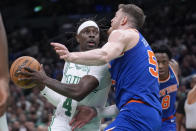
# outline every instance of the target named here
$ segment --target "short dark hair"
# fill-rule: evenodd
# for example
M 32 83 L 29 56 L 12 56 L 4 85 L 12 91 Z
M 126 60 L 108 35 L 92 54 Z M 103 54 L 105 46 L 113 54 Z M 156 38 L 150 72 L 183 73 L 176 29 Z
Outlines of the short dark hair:
M 168 56 L 170 60 L 172 57 L 172 55 L 171 50 L 169 46 L 165 44 L 153 44 L 151 47 L 154 53 L 166 53 Z
M 145 21 L 146 16 L 144 14 L 143 10 L 139 7 L 133 4 L 119 4 L 118 9 L 122 9 L 123 12 L 126 13 L 134 19 L 133 21 L 132 21 L 134 25 L 133 25 L 136 29 L 140 29 L 143 25 Z

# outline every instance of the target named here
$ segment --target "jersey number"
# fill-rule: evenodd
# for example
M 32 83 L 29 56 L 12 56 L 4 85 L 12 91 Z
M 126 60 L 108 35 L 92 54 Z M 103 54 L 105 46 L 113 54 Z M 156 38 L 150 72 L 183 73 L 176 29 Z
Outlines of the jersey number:
M 68 111 L 65 111 L 65 115 L 70 116 L 71 116 L 71 112 L 72 108 L 71 103 L 72 105 L 72 99 L 71 98 L 67 98 L 64 102 L 63 104 L 63 108 L 64 108 Z
M 170 105 L 170 97 L 171 96 L 167 95 L 163 97 L 162 102 L 162 109 L 168 109 Z
M 155 69 L 151 67 L 149 67 L 149 71 L 151 74 L 153 76 L 158 78 L 158 66 L 156 60 L 152 58 L 156 58 L 153 52 L 149 50 L 148 50 L 149 64 L 153 65 L 157 68 Z

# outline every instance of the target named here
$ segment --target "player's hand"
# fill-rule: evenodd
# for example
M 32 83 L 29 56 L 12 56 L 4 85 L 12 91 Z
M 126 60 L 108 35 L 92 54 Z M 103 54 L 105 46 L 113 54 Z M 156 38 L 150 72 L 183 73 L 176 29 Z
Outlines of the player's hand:
M 21 68 L 25 70 L 25 72 L 23 71 L 19 71 L 17 74 L 21 75 L 26 76 L 26 77 L 18 79 L 20 80 L 18 81 L 32 80 L 30 81 L 35 82 L 39 84 L 37 85 L 43 85 L 44 82 L 48 77 L 45 72 L 43 68 L 43 66 L 42 64 L 39 71 L 37 71 L 27 67 L 25 67 Z M 44 86 L 40 86 L 42 87 Z
M 72 131 L 74 131 L 75 128 L 80 128 L 82 127 L 94 118 L 97 114 L 96 110 L 94 108 L 87 106 L 78 106 L 77 108 L 78 112 L 72 119 L 70 123 L 70 124 L 72 127 Z
M 7 82 L 0 82 L 0 117 L 4 114 L 7 108 L 8 103 L 9 93 L 5 88 L 8 88 L 8 84 L 5 83 Z M 5 87 L 2 87 L 3 86 Z
M 60 59 L 64 59 L 65 61 L 69 59 L 70 52 L 68 50 L 65 46 L 65 45 L 58 43 L 53 43 L 52 41 L 51 45 L 55 48 L 54 49 L 58 55 L 59 55 Z

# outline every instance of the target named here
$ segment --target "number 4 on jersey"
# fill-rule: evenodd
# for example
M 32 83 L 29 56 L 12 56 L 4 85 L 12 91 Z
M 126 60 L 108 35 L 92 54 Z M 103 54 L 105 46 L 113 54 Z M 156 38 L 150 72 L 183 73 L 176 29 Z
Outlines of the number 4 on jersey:
M 63 104 L 63 108 L 67 109 L 67 111 L 65 111 L 65 115 L 70 116 L 71 116 L 71 112 L 72 108 L 71 103 L 72 105 L 72 99 L 71 98 L 67 98 L 64 102 Z

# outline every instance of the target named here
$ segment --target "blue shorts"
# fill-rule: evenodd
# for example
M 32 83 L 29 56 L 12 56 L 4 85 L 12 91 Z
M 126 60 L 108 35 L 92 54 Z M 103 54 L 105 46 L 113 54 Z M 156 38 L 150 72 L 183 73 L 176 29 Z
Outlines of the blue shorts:
M 165 120 L 167 121 L 162 122 L 161 129 L 161 131 L 176 131 L 176 118 L 175 117 L 169 120 Z
M 148 105 L 141 103 L 140 103 L 133 102 L 126 105 L 122 108 L 121 109 L 118 115 L 114 121 L 106 127 L 105 131 L 160 131 L 161 127 L 161 113 L 152 107 Z

